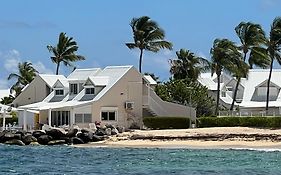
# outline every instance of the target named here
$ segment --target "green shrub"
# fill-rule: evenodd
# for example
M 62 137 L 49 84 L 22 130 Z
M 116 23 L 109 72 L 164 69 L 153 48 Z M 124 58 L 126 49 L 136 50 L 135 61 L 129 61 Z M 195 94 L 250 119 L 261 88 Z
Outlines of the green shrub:
M 145 126 L 152 129 L 171 129 L 169 128 L 178 129 L 182 129 L 189 128 L 190 122 L 189 118 L 181 117 L 160 117 L 156 116 L 158 117 L 144 117 L 143 121 Z
M 248 127 L 258 127 L 277 128 L 281 128 L 281 117 L 203 117 L 198 119 L 198 127 L 233 127 L 237 126 Z

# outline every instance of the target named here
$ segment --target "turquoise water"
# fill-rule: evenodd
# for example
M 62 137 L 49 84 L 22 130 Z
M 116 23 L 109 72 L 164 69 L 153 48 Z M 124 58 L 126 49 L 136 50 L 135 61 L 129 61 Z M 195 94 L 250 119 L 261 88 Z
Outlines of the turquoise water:
M 166 149 L 144 148 L 76 148 L 68 146 L 26 146 L 22 147 L 16 146 L 0 145 L 0 174 L 88 174 L 111 175 L 124 174 L 135 175 L 168 175 L 172 174 L 179 175 L 192 174 L 197 175 L 206 174 L 210 175 L 215 174 L 219 174 L 224 175 L 229 174 L 233 175 L 250 174 L 281 174 L 281 152 L 277 151 L 232 150 L 218 150 L 214 149 L 210 150 L 188 149 Z

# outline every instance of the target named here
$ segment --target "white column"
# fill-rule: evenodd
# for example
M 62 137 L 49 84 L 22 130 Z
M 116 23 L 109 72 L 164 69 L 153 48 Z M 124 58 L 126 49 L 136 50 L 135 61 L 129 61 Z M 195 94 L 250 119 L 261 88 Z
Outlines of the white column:
M 48 125 L 51 126 L 51 120 L 52 122 L 51 115 L 51 108 L 49 108 L 48 111 Z
M 72 106 L 70 109 L 70 119 L 69 126 L 72 127 L 74 123 L 74 109 Z
M 26 114 L 27 116 L 27 109 L 24 109 L 23 114 L 23 130 L 26 131 L 27 129 L 26 116 L 27 118 Z
M 5 121 L 6 113 L 6 109 L 4 109 L 3 118 L 3 125 L 2 129 L 4 132 L 5 128 Z

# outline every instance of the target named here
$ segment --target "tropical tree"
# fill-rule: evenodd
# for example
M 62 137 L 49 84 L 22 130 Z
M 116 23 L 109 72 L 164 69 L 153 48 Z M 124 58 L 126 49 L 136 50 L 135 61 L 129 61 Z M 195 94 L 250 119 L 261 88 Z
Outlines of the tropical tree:
M 165 36 L 165 34 L 164 30 L 160 28 L 156 22 L 150 19 L 151 18 L 147 16 L 143 16 L 139 18 L 133 18 L 131 21 L 130 25 L 132 29 L 134 41 L 133 43 L 126 43 L 126 45 L 129 49 L 133 49 L 137 48 L 140 50 L 139 63 L 139 71 L 142 72 L 142 64 L 143 54 L 144 50 L 155 52 L 157 52 L 161 49 L 167 49 L 171 50 L 172 48 L 172 43 L 164 40 Z
M 267 85 L 266 109 L 266 113 L 268 114 L 269 102 L 269 95 L 270 89 L 269 91 L 271 77 L 272 75 L 273 63 L 275 59 L 276 59 L 279 64 L 281 64 L 281 17 L 276 17 L 273 22 L 271 26 L 270 35 L 267 42 L 267 47 L 266 51 L 267 51 L 270 58 L 270 70 Z
M 196 56 L 195 54 L 188 50 L 183 49 L 179 49 L 181 50 L 176 52 L 177 58 L 178 59 L 170 59 L 169 61 L 171 68 L 170 67 L 170 72 L 173 76 L 173 78 L 178 79 L 183 79 L 187 78 L 194 82 L 195 81 L 197 80 L 199 75 L 206 70 L 209 64 L 207 60 L 203 58 Z
M 265 33 L 264 32 L 259 24 L 255 24 L 250 22 L 244 23 L 246 22 L 242 22 L 237 26 L 235 28 L 236 33 L 240 40 L 241 44 L 239 47 L 243 54 L 243 59 L 242 57 L 240 62 L 238 59 L 236 63 L 237 70 L 235 70 L 234 75 L 235 76 L 237 80 L 233 95 L 233 100 L 231 105 L 230 110 L 233 110 L 236 99 L 238 89 L 241 79 L 241 78 L 245 78 L 247 77 L 249 68 L 252 68 L 253 66 L 254 65 L 258 67 L 265 68 L 269 65 L 269 60 L 267 54 L 263 51 L 263 47 L 266 41 Z M 248 52 L 250 54 L 248 58 L 248 60 L 249 66 L 246 65 L 246 61 Z
M 75 62 L 81 60 L 85 60 L 85 58 L 84 57 L 80 55 L 76 55 L 75 53 L 78 49 L 78 45 L 77 44 L 73 39 L 72 37 L 68 37 L 67 38 L 66 33 L 61 32 L 59 36 L 59 40 L 57 46 L 53 46 L 49 45 L 47 47 L 48 51 L 54 55 L 50 57 L 52 58 L 51 59 L 56 65 L 57 63 L 56 71 L 56 75 L 58 75 L 61 61 L 65 66 L 72 66 L 72 64 L 70 63 Z
M 6 105 L 7 105 L 11 104 L 14 100 L 16 98 L 11 95 L 7 96 L 2 98 L 1 99 L 0 103 Z
M 220 96 L 220 77 L 223 70 L 228 71 L 233 73 L 236 68 L 234 62 L 237 61 L 237 58 L 241 57 L 241 53 L 239 52 L 237 47 L 233 42 L 226 39 L 215 39 L 213 45 L 213 46 L 210 51 L 211 57 L 210 67 L 212 75 L 216 72 L 217 78 L 217 97 L 216 102 L 215 115 L 218 115 L 219 102 Z
M 204 86 L 197 82 L 190 81 L 189 79 L 174 79 L 170 78 L 168 82 L 161 83 L 156 86 L 155 91 L 158 95 L 160 97 L 164 100 L 166 101 L 175 102 L 181 104 L 185 104 L 186 102 L 196 109 L 196 115 L 197 117 L 208 116 L 212 116 L 214 113 L 214 108 L 215 106 L 213 98 L 208 94 L 208 89 Z
M 22 63 L 18 63 L 18 73 L 13 73 L 9 74 L 8 79 L 9 80 L 13 79 L 17 79 L 17 80 L 13 86 L 12 84 L 11 91 L 16 91 L 16 96 L 18 96 L 21 92 L 22 88 L 31 82 L 34 78 L 38 72 L 32 65 L 32 63 L 28 62 L 24 62 Z

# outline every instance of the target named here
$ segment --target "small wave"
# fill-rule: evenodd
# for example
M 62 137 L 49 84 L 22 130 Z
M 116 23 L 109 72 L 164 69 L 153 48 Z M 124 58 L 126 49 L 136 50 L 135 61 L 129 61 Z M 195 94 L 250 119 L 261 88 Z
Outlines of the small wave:
M 255 151 L 270 152 L 281 152 L 281 149 L 273 148 L 227 148 L 224 150 L 242 150 Z

